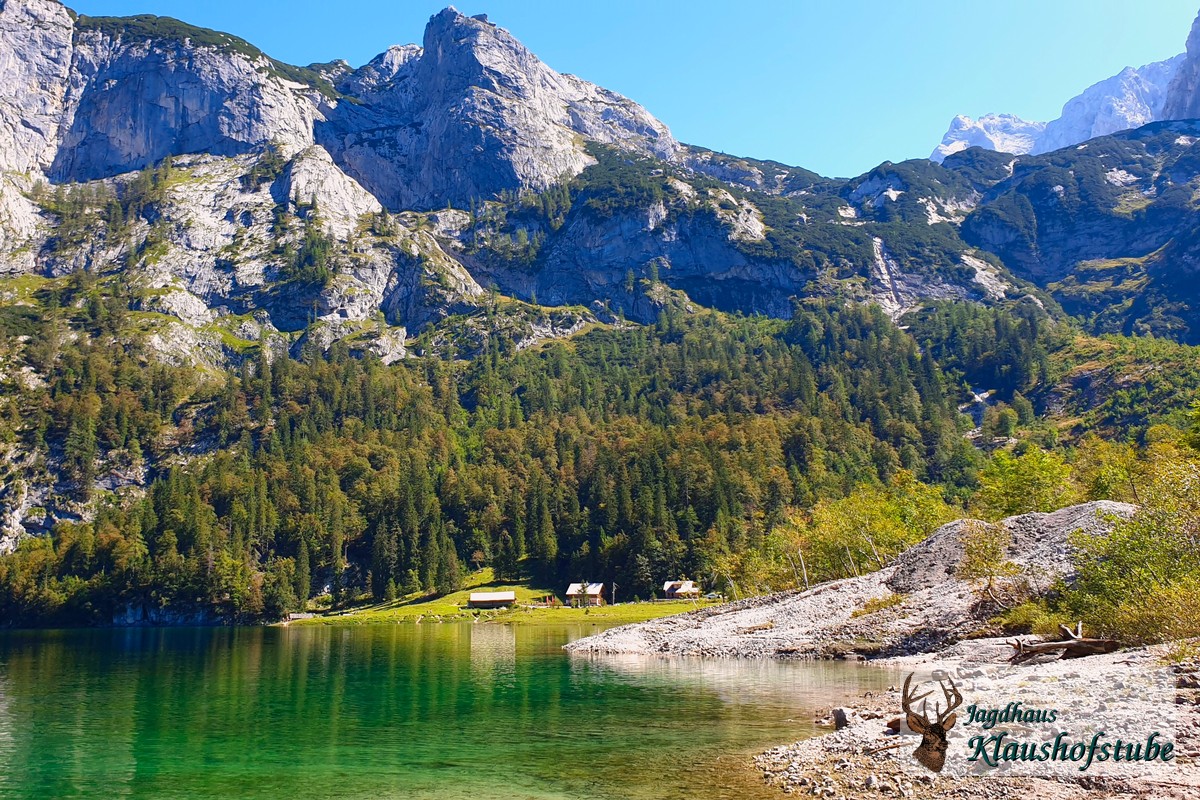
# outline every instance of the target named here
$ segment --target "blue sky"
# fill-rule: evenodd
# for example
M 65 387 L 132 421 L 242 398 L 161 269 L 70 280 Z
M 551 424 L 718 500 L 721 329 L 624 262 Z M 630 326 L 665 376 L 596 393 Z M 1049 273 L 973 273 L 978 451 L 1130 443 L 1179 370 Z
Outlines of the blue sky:
M 556 70 L 572 73 L 633 98 L 670 126 L 679 140 L 727 152 L 799 165 L 830 175 L 858 175 L 882 161 L 928 156 L 955 113 L 1007 112 L 1042 121 L 1057 116 L 1063 103 L 1088 85 L 1121 70 L 1181 53 L 1197 8 L 1196 0 L 1154 0 L 1150 3 L 1107 0 L 1011 0 L 1001 3 L 930 0 L 675 2 L 660 0 L 610 0 L 589 3 L 541 0 L 464 0 L 456 6 L 466 14 L 487 13 Z M 447 3 L 423 0 L 75 0 L 67 3 L 80 13 L 94 15 L 160 14 L 240 35 L 280 60 L 300 64 L 343 58 L 358 67 L 391 44 L 420 42 L 426 19 Z

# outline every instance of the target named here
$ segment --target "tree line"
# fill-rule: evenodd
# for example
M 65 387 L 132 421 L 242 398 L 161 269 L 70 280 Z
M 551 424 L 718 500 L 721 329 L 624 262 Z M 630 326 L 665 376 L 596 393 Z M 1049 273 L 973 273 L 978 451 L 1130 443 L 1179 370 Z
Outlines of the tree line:
M 1047 321 L 1030 322 L 1022 310 L 942 310 L 912 334 L 895 326 L 879 309 L 829 300 L 804 302 L 787 321 L 665 311 L 657 325 L 603 330 L 521 353 L 500 335 L 467 363 L 417 358 L 387 368 L 374 359 L 352 359 L 344 346 L 294 359 L 264 344 L 239 367 L 216 376 L 159 363 L 133 331 L 120 284 L 79 276 L 40 292 L 40 316 L 20 321 L 33 337 L 4 336 L 6 356 L 28 364 L 48 385 L 45 393 L 11 382 L 1 409 L 0 438 L 41 455 L 45 474 L 97 509 L 93 520 L 62 521 L 0 561 L 0 618 L 19 624 L 104 622 L 130 606 L 202 612 L 228 620 L 271 619 L 327 593 L 333 603 L 455 590 L 470 565 L 490 564 L 501 578 L 559 584 L 584 579 L 618 583 L 627 597 L 649 598 L 663 580 L 687 576 L 746 594 L 798 583 L 798 547 L 810 580 L 871 569 L 981 498 L 997 508 L 1032 497 L 1060 500 L 1054 470 L 1040 495 L 1026 479 L 1045 470 L 1036 444 L 990 456 L 965 437 L 973 423 L 957 409 L 977 367 L 1012 393 L 1030 389 L 1044 369 Z M 985 355 L 1022 347 L 1017 371 L 996 372 Z M 145 491 L 102 488 L 116 474 L 145 475 Z M 849 531 L 847 519 L 872 520 Z

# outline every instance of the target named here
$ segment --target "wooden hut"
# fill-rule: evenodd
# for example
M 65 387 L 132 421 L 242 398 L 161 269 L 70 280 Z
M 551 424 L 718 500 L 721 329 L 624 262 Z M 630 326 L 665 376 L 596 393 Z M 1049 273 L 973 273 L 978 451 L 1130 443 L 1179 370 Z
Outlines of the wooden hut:
M 516 591 L 498 591 L 496 592 L 476 592 L 470 594 L 468 604 L 469 608 L 478 608 L 482 609 L 508 607 L 516 604 Z
M 694 581 L 688 580 L 678 580 L 676 581 L 668 581 L 663 584 L 663 596 L 667 599 L 694 599 L 699 597 L 701 593 L 699 588 Z
M 573 583 L 568 586 L 566 593 L 569 604 L 574 607 L 599 606 L 603 604 L 603 583 Z

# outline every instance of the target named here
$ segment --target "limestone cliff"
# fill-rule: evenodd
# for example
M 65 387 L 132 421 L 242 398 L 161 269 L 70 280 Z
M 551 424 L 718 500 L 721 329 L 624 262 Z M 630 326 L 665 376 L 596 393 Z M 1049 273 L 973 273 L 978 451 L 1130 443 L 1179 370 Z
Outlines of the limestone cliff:
M 432 18 L 425 32 L 423 47 L 393 48 L 338 83 L 340 91 L 357 93 L 355 103 L 340 102 L 330 112 L 328 121 L 317 126 L 317 135 L 342 166 L 390 208 L 435 208 L 493 196 L 498 191 L 525 188 L 542 189 L 580 172 L 590 162 L 584 140 L 620 145 L 631 150 L 669 159 L 679 148 L 665 126 L 632 101 L 582 80 L 552 71 L 508 32 L 482 18 L 468 18 L 449 7 Z
M 1198 15 L 1191 28 L 1186 43 L 1186 53 L 1175 73 L 1167 90 L 1162 113 L 1162 119 L 1193 119 L 1200 118 L 1200 15 Z
M 51 164 L 58 147 L 60 127 L 64 112 L 67 88 L 72 69 L 73 21 L 65 7 L 55 0 L 0 0 L 0 97 L 0 171 L 21 173 L 43 170 Z

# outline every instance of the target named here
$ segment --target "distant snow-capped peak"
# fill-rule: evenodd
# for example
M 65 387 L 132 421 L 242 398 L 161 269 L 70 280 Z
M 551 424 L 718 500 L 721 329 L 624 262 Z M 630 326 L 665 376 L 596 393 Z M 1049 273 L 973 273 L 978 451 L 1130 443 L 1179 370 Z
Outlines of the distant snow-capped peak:
M 973 146 L 1004 152 L 1019 154 L 1030 152 L 1044 132 L 1047 123 L 1025 120 L 1012 114 L 988 114 L 976 119 L 962 115 L 955 116 L 941 143 L 929 158 L 939 163 L 952 154 Z
M 952 153 L 974 146 L 1017 154 L 1047 152 L 1122 130 L 1138 127 L 1161 119 L 1169 85 L 1184 58 L 1183 54 L 1136 68 L 1127 67 L 1118 74 L 1092 85 L 1064 105 L 1060 117 L 1047 123 L 1025 120 L 1012 114 L 988 114 L 977 119 L 960 115 L 953 118 L 947 133 L 929 158 L 939 163 Z

